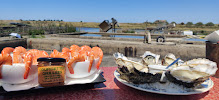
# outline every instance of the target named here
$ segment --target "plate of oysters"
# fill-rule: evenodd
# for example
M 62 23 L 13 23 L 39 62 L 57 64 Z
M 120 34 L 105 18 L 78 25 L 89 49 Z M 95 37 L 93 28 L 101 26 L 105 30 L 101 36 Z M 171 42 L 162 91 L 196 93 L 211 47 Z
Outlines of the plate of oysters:
M 186 61 L 182 61 L 180 58 L 176 58 L 175 55 L 171 54 L 172 53 L 167 54 L 164 58 L 160 60 L 160 55 L 149 52 L 151 51 L 146 51 L 141 57 L 143 58 L 139 61 L 136 61 L 130 60 L 122 54 L 120 53 L 116 53 L 113 55 L 115 58 L 116 64 L 118 64 L 118 67 L 114 73 L 115 78 L 120 82 L 130 87 L 140 90 L 153 93 L 172 95 L 185 95 L 198 94 L 203 93 L 208 91 L 212 88 L 214 84 L 210 77 L 211 76 L 215 74 L 218 68 L 216 63 L 207 59 L 203 58 L 194 59 Z

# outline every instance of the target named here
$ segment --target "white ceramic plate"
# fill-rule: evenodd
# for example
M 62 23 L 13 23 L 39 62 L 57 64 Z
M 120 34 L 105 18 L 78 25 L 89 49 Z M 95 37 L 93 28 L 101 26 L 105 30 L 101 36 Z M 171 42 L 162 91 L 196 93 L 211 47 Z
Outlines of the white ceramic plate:
M 44 88 L 45 87 L 40 87 L 38 83 L 38 75 L 35 79 L 25 83 L 19 84 L 15 84 L 1 83 L 3 88 L 4 88 L 4 90 L 8 92 L 15 91 L 28 90 L 32 88 L 36 89 L 40 88 Z M 81 78 L 70 78 L 66 77 L 65 85 L 69 85 L 80 84 L 92 83 L 99 75 L 102 71 L 100 70 L 98 70 L 91 75 L 87 77 Z
M 135 89 L 137 89 L 143 91 L 154 93 L 162 94 L 173 95 L 185 95 L 198 94 L 206 92 L 210 90 L 213 86 L 214 85 L 212 80 L 210 78 L 204 82 L 199 86 L 195 88 L 186 88 L 182 86 L 177 85 L 173 83 L 168 82 L 164 84 L 159 83 L 159 82 L 148 84 L 147 83 L 143 84 L 136 84 L 130 83 L 120 78 L 120 74 L 116 71 L 115 70 L 114 75 L 117 80 L 125 85 L 126 85 Z

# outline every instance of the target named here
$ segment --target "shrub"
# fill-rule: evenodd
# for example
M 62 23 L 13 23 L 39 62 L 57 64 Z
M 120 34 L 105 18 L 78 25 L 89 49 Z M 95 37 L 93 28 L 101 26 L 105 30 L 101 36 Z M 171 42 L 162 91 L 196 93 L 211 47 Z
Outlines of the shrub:
M 188 27 L 190 27 L 194 24 L 191 22 L 187 22 L 186 25 Z
M 210 22 L 209 22 L 205 25 L 208 26 L 214 26 L 214 23 Z
M 34 29 L 36 30 L 31 30 L 27 33 L 30 35 L 34 34 L 35 35 L 43 35 L 44 34 L 44 30 L 38 30 Z
M 199 22 L 194 25 L 198 27 L 204 26 L 203 25 L 203 23 L 201 22 Z

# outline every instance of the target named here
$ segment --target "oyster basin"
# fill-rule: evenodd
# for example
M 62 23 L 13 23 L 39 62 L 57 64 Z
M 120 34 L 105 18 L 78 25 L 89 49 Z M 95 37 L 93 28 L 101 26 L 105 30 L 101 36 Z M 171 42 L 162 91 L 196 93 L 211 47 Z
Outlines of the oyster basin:
M 3 65 L 2 68 L 2 83 L 11 84 L 20 84 L 28 82 L 35 79 L 36 77 L 37 79 L 38 74 L 37 65 L 32 65 L 29 72 L 27 79 L 24 79 L 23 75 L 24 77 L 25 68 L 25 64 L 21 64 L 17 63 L 19 64 L 7 65 Z
M 96 66 L 99 61 L 99 57 L 98 59 L 94 59 L 91 70 L 92 71 L 88 72 L 88 68 L 89 68 L 90 61 L 87 60 L 83 62 L 77 62 L 73 64 L 72 65 L 72 66 L 74 70 L 74 74 L 71 74 L 69 71 L 67 65 L 66 68 L 66 76 L 70 78 L 82 78 L 87 77 L 95 73 L 98 69 L 97 70 Z

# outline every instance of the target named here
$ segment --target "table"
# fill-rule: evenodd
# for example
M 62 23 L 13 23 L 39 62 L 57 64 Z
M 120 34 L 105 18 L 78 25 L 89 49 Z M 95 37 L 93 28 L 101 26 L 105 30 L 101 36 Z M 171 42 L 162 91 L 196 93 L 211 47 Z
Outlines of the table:
M 138 90 L 132 88 L 124 85 L 115 79 L 114 75 L 113 74 L 117 67 L 101 67 L 103 68 L 99 68 L 104 71 L 103 72 L 104 77 L 107 81 L 103 83 L 94 84 L 76 85 L 64 87 L 53 88 L 45 89 L 41 89 L 32 91 L 24 91 L 13 93 L 11 95 L 11 93 L 0 96 L 0 99 L 20 99 L 24 100 L 35 99 L 43 99 L 43 100 L 47 99 L 51 99 L 51 100 L 55 99 L 68 100 L 68 99 L 87 100 L 99 99 L 103 100 L 125 100 L 129 99 L 144 100 L 142 99 L 152 100 L 156 99 L 157 100 L 170 100 L 168 99 L 176 100 L 174 99 L 181 100 L 195 100 L 199 99 L 208 100 L 219 100 L 219 78 L 211 77 L 211 79 L 214 83 L 214 87 L 209 91 L 201 94 L 190 95 L 184 96 L 176 96 L 159 94 L 151 93 Z

